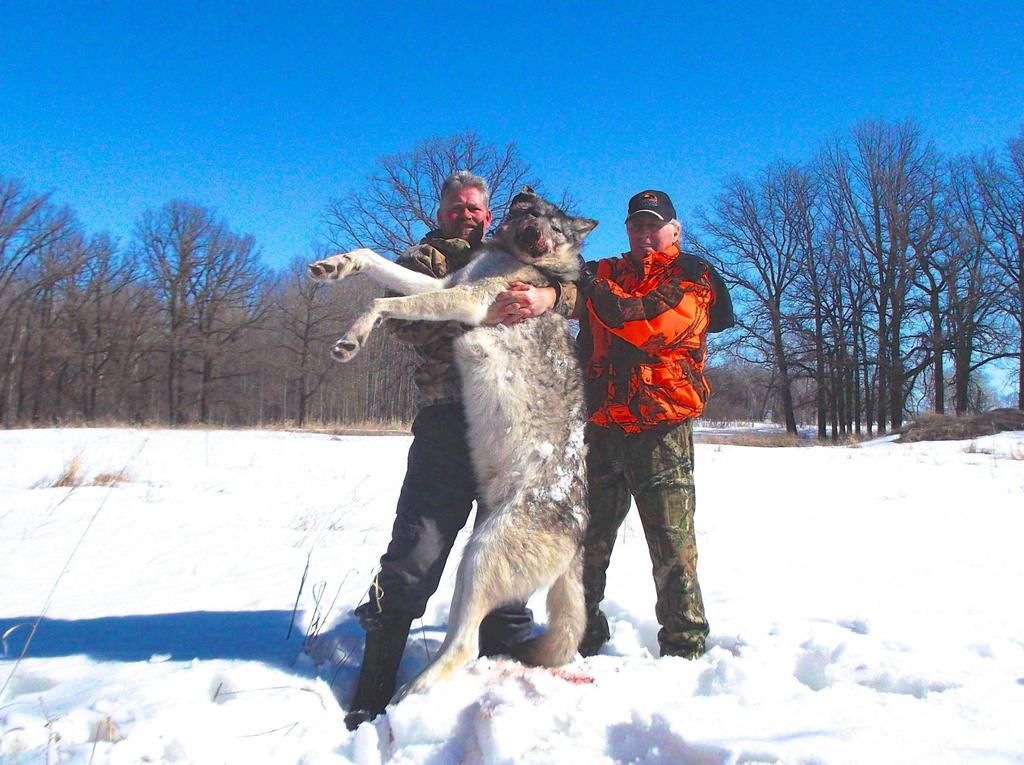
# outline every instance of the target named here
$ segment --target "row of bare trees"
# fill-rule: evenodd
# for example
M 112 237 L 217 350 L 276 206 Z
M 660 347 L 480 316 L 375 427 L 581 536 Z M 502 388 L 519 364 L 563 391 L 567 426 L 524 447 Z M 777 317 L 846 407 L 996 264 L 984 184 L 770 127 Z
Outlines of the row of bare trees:
M 1024 133 L 1008 142 L 1002 151 L 952 159 L 944 158 L 913 123 L 867 122 L 853 129 L 851 137 L 825 143 L 810 164 L 775 163 L 753 178 L 728 182 L 710 210 L 701 213 L 695 233 L 696 246 L 721 267 L 740 307 L 740 328 L 733 339 L 736 356 L 749 364 L 770 370 L 779 419 L 795 434 L 798 410 L 812 397 L 819 436 L 899 429 L 906 414 L 928 409 L 945 413 L 948 395 L 957 414 L 976 406 L 983 368 L 1001 360 L 1018 369 L 1017 407 L 1024 407 L 1021 343 L 1024 290 Z
M 350 366 L 331 363 L 326 350 L 375 290 L 357 280 L 338 290 L 307 280 L 304 265 L 330 247 L 370 246 L 396 254 L 415 243 L 434 221 L 437 184 L 452 171 L 466 168 L 489 178 L 496 214 L 523 182 L 542 188 L 511 144 L 500 149 L 467 134 L 425 141 L 409 153 L 383 157 L 361 187 L 330 203 L 325 212 L 328 242 L 278 272 L 264 266 L 257 243 L 199 204 L 177 200 L 141 214 L 127 242 L 87 234 L 70 211 L 0 175 L 0 424 L 96 422 L 328 425 L 408 421 L 416 407 L 412 351 L 379 332 Z M 913 124 L 868 123 L 823 146 L 812 164 L 773 164 L 753 179 L 728 181 L 711 209 L 698 216 L 690 242 L 720 267 L 731 287 L 741 323 L 722 354 L 723 338 L 716 338 L 712 416 L 749 419 L 771 414 L 795 432 L 798 422 L 816 418 L 820 436 L 897 428 L 908 412 L 945 409 L 947 391 L 958 413 L 979 406 L 980 369 L 1003 358 L 1020 368 L 1024 245 L 1024 133 L 1001 151 L 952 160 L 942 158 Z M 1019 406 L 1024 404 L 1024 376 L 1020 376 Z
M 409 369 L 396 366 L 409 359 L 379 341 L 362 363 L 344 369 L 328 360 L 327 349 L 341 327 L 355 316 L 355 307 L 370 298 L 365 284 L 334 293 L 305 278 L 301 260 L 279 274 L 262 266 L 254 239 L 234 232 L 207 208 L 179 200 L 141 215 L 132 240 L 122 247 L 105 236 L 87 238 L 71 213 L 9 179 L 0 179 L 0 421 L 5 425 L 81 421 L 250 424 L 316 419 L 323 422 L 402 421 L 415 405 Z M 389 360 L 374 376 L 390 393 L 367 392 L 368 364 L 379 363 L 382 350 L 388 350 Z
M 304 264 L 326 254 L 326 244 L 277 272 L 265 266 L 254 238 L 234 231 L 209 208 L 179 200 L 141 214 L 130 239 L 122 244 L 104 236 L 89 237 L 70 211 L 0 175 L 0 425 L 66 422 L 201 423 L 251 425 L 282 423 L 330 425 L 409 422 L 416 409 L 413 353 L 381 331 L 352 364 L 338 366 L 328 358 L 330 345 L 378 290 L 357 279 L 339 289 L 309 281 Z M 470 134 L 425 142 L 409 153 L 382 158 L 362 189 L 330 204 L 326 213 L 330 243 L 339 248 L 365 243 L 397 254 L 416 242 L 435 218 L 437 185 L 451 172 L 465 168 L 485 176 L 493 186 L 496 209 L 526 180 L 528 170 L 512 144 L 499 150 Z

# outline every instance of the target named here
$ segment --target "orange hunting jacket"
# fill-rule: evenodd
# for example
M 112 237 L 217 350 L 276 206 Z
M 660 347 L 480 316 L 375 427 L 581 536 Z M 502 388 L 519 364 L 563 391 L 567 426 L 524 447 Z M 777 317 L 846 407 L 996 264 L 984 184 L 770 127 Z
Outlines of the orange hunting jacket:
M 600 426 L 620 428 L 630 434 L 699 417 L 710 392 L 704 373 L 710 310 L 715 298 L 711 270 L 705 262 L 674 247 L 646 256 L 641 267 L 628 255 L 597 261 L 595 278 L 584 288 L 585 309 L 581 314 L 580 348 L 586 378 L 590 421 Z

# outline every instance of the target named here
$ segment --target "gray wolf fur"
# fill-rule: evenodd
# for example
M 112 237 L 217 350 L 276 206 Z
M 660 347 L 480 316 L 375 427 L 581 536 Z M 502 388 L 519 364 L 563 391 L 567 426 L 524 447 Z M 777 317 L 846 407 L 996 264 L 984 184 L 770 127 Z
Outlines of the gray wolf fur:
M 335 280 L 360 272 L 402 296 L 376 299 L 331 350 L 336 361 L 353 359 L 372 330 L 385 319 L 459 321 L 471 327 L 455 341 L 456 362 L 461 376 L 470 450 L 487 515 L 476 524 L 458 569 L 446 637 L 433 662 L 398 695 L 424 690 L 478 656 L 479 623 L 493 608 L 527 600 L 535 591 L 549 586 L 547 631 L 524 644 L 516 657 L 530 664 L 558 666 L 574 658 L 586 625 L 582 578 L 582 543 L 588 520 L 586 492 L 584 430 L 586 419 L 582 378 L 567 320 L 552 311 L 513 325 L 481 326 L 491 303 L 514 280 L 541 286 L 577 279 L 582 241 L 597 221 L 569 216 L 527 188 L 511 202 L 507 217 L 468 265 L 441 280 L 414 272 L 364 248 L 310 264 L 310 274 L 317 280 Z

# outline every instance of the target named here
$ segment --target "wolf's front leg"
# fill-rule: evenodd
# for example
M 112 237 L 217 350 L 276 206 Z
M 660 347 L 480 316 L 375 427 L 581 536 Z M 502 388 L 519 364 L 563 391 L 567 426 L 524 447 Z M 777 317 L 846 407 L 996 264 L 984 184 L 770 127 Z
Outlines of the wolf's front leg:
M 312 279 L 319 281 L 326 281 L 331 280 L 340 281 L 350 274 L 364 270 L 369 257 L 379 257 L 371 250 L 362 248 L 346 253 L 341 253 L 308 265 L 308 270 Z
M 369 308 L 360 316 L 356 320 L 343 337 L 339 339 L 331 349 L 332 358 L 336 361 L 347 362 L 354 358 L 374 328 L 381 322 L 384 317 L 381 305 L 387 299 L 376 299 L 371 304 Z
M 367 248 L 362 248 L 345 253 L 341 253 L 313 263 L 308 266 L 310 277 L 318 281 L 337 281 L 355 273 L 363 273 L 382 286 L 404 295 L 416 294 L 438 290 L 445 286 L 444 280 L 408 269 L 390 260 Z

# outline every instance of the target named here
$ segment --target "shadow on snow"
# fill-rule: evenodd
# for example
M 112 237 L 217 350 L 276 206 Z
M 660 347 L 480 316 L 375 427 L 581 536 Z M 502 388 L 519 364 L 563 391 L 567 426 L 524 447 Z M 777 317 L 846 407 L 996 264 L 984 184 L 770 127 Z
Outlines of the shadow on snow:
M 231 612 L 195 612 L 117 616 L 81 619 L 41 619 L 25 658 L 45 658 L 84 655 L 100 660 L 129 662 L 150 660 L 155 657 L 177 661 L 221 659 L 261 661 L 275 666 L 290 667 L 303 645 L 304 634 L 297 624 L 291 628 L 293 616 L 291 611 L 270 610 Z M 32 632 L 36 616 L 0 617 L 0 636 L 4 637 L 0 660 L 14 660 L 20 656 Z

